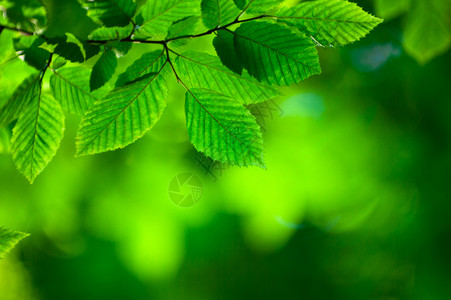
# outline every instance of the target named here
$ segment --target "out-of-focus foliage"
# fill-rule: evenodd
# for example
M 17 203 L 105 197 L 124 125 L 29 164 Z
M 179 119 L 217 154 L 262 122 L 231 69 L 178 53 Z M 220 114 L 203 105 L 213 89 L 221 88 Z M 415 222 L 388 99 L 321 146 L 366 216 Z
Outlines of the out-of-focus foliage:
M 429 1 L 415 0 L 375 0 L 378 14 L 385 19 L 391 19 L 405 14 L 404 36 L 403 44 L 407 53 L 416 59 L 419 63 L 424 64 L 428 62 L 435 57 L 444 53 L 451 47 L 451 1 L 447 0 L 433 0 Z

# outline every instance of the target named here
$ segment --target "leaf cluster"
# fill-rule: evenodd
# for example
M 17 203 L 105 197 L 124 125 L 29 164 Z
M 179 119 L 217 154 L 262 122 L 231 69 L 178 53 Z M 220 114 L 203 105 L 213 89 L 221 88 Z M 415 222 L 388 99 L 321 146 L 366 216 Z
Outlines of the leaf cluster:
M 1 149 L 10 149 L 16 167 L 31 183 L 55 155 L 64 133 L 64 111 L 82 117 L 76 139 L 76 156 L 89 155 L 126 147 L 147 133 L 160 119 L 166 106 L 168 94 L 167 79 L 173 75 L 186 90 L 185 109 L 188 134 L 194 147 L 212 159 L 228 165 L 265 167 L 262 135 L 258 124 L 247 106 L 271 100 L 279 94 L 277 87 L 295 84 L 321 72 L 317 48 L 341 46 L 359 41 L 382 21 L 369 14 L 353 3 L 343 0 L 321 0 L 302 2 L 293 6 L 287 6 L 280 0 L 148 0 L 139 5 L 133 0 L 79 0 L 80 5 L 98 26 L 87 38 L 68 33 L 59 37 L 47 37 L 46 32 L 46 8 L 41 4 L 36 8 L 32 1 L 20 9 L 23 14 L 16 18 L 19 9 L 14 2 L 0 0 L 0 6 L 5 12 L 0 19 L 1 30 L 16 32 L 13 38 L 14 52 L 36 70 L 17 87 L 12 95 L 0 108 L 1 140 L 11 141 Z M 118 57 L 127 55 L 135 43 L 159 45 L 161 49 L 148 52 L 131 64 L 115 83 L 110 82 L 118 68 Z M 217 56 L 192 50 L 180 51 L 191 39 L 214 34 L 213 42 Z M 86 60 L 95 61 L 91 70 L 85 67 Z M 6 126 L 13 126 L 11 137 L 4 131 Z

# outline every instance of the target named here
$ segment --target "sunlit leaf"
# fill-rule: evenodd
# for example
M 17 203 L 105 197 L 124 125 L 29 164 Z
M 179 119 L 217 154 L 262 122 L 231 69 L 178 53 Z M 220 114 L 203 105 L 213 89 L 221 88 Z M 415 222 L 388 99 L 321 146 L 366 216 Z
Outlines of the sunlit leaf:
M 32 183 L 38 174 L 45 168 L 55 155 L 63 136 L 64 128 L 64 115 L 60 105 L 56 100 L 49 96 L 40 92 L 35 95 L 14 127 L 11 142 L 11 151 L 13 159 L 17 169 Z
M 154 126 L 161 116 L 166 105 L 167 91 L 165 80 L 165 75 L 167 64 L 156 73 L 151 73 L 136 81 L 128 85 L 114 89 L 103 99 L 96 102 L 92 109 L 85 115 L 81 122 L 78 132 L 76 142 L 76 156 L 81 156 L 104 152 L 122 148 L 134 142 L 141 137 Z
M 240 11 L 235 4 L 233 0 L 202 0 L 202 15 L 204 24 L 208 28 L 214 28 L 226 25 L 234 21 L 236 17 L 240 14 Z
M 162 39 L 167 36 L 168 30 L 172 23 L 187 17 L 200 15 L 200 0 L 168 0 L 164 1 L 158 0 L 148 0 L 140 9 L 136 21 L 140 28 L 136 32 L 136 37 L 148 37 L 158 39 Z
M 38 94 L 39 90 L 39 75 L 31 75 L 22 82 L 16 89 L 14 93 L 4 105 L 0 109 L 0 127 L 4 126 L 10 123 L 19 117 L 23 110 L 31 100 Z
M 239 101 L 243 104 L 262 102 L 272 98 L 278 95 L 277 90 L 265 84 L 258 81 L 245 73 L 241 75 L 235 73 L 222 65 L 218 57 L 213 56 L 200 52 L 190 51 L 178 56 L 176 60 L 176 68 L 183 81 L 189 86 L 195 88 L 206 88 L 223 94 Z
M 198 151 L 202 152 L 215 160 L 232 165 L 243 166 L 256 166 L 265 167 L 263 159 L 263 142 L 261 132 L 253 116 L 243 105 L 229 97 L 210 90 L 200 89 L 191 89 L 186 94 L 186 101 L 185 105 L 188 133 L 191 141 Z
M 98 99 L 94 94 L 90 92 L 89 81 L 90 83 L 90 70 L 82 67 L 71 67 L 69 68 L 63 68 L 60 70 L 55 70 L 53 75 L 50 78 L 50 83 L 54 97 L 60 102 L 63 109 L 73 114 L 84 115 Z
M 271 84 L 282 85 L 288 85 L 299 82 L 313 75 L 321 73 L 318 54 L 314 44 L 311 39 L 300 33 L 293 32 L 289 29 L 278 24 L 259 22 L 243 23 L 235 32 L 235 44 L 241 61 L 250 74 L 260 80 L 265 81 Z
M 373 29 L 383 21 L 371 15 L 364 11 L 354 3 L 342 0 L 319 0 L 313 1 L 303 2 L 294 7 L 285 7 L 276 13 L 277 19 L 297 27 L 306 34 L 311 36 L 318 42 L 324 46 L 332 45 L 333 46 L 345 45 L 356 41 L 364 37 Z

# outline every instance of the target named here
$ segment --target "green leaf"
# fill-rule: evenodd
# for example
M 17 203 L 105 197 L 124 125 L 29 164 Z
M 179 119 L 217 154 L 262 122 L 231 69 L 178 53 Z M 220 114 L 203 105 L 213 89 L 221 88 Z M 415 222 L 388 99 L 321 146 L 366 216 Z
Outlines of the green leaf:
M 0 108 L 0 128 L 7 125 L 19 117 L 24 107 L 38 94 L 39 88 L 39 76 L 35 74 L 30 76 L 23 81 L 16 89 L 13 95 L 9 99 L 5 105 Z
M 361 39 L 383 21 L 367 13 L 355 4 L 342 0 L 318 0 L 314 1 L 304 2 L 294 7 L 286 7 L 281 9 L 276 15 L 277 19 L 297 27 L 306 34 L 311 36 L 319 43 L 326 46 L 329 45 L 334 46 L 345 45 Z
M 168 30 L 172 23 L 187 17 L 200 15 L 200 0 L 167 0 L 163 1 L 159 0 L 148 0 L 141 8 L 139 13 L 136 19 L 136 23 L 140 25 L 138 30 L 135 32 L 136 37 L 143 38 L 148 38 L 163 39 L 167 36 Z
M 48 95 L 38 93 L 32 100 L 21 117 L 20 117 L 13 130 L 11 145 L 11 151 L 13 159 L 17 169 L 32 183 L 38 174 L 45 168 L 55 155 L 63 136 L 64 128 L 64 115 L 58 102 Z
M 0 154 L 6 154 L 10 152 L 10 133 L 8 129 L 6 128 L 0 128 Z
M 16 50 L 19 54 L 23 55 L 23 60 L 29 65 L 39 70 L 43 70 L 46 66 L 48 60 L 51 54 L 46 50 L 39 47 L 45 42 L 43 39 L 36 36 L 22 36 L 19 38 L 14 40 L 14 46 Z
M 378 15 L 385 19 L 391 19 L 396 17 L 408 11 L 409 8 L 411 3 L 411 0 L 376 0 L 375 5 L 376 10 L 377 14 Z
M 76 142 L 76 156 L 88 155 L 122 148 L 134 142 L 141 137 L 154 126 L 159 119 L 166 105 L 167 91 L 165 76 L 166 64 L 156 73 L 151 73 L 128 85 L 114 89 L 103 99 L 97 102 L 94 106 L 85 116 L 82 120 L 78 132 Z
M 37 0 L 0 0 L 1 13 L 0 20 L 0 25 L 4 25 L 14 27 L 23 30 L 31 32 L 35 32 L 39 30 L 44 28 L 46 24 L 46 19 L 47 11 L 45 7 L 41 1 Z
M 237 74 L 223 66 L 218 57 L 195 51 L 189 51 L 177 56 L 175 62 L 175 67 L 183 82 L 192 88 L 206 88 L 228 96 L 239 101 L 243 104 L 248 104 L 266 101 L 278 95 L 278 91 L 274 88 L 258 81 L 250 76 L 246 72 L 241 75 Z
M 104 52 L 93 67 L 92 72 L 90 78 L 90 90 L 93 91 L 103 86 L 110 80 L 114 73 L 117 67 L 117 58 L 115 53 L 112 49 L 108 49 L 104 51 Z
M 128 25 L 131 21 L 136 11 L 137 6 L 134 0 L 97 0 L 93 1 L 89 0 L 78 0 L 81 4 L 87 11 L 87 15 L 96 22 L 104 25 L 108 27 L 124 26 Z
M 126 71 L 120 75 L 115 85 L 117 87 L 123 86 L 141 77 L 150 73 L 155 73 L 159 71 L 163 67 L 166 62 L 166 56 L 164 51 L 158 50 L 145 54 L 128 67 Z
M 89 82 L 91 72 L 89 69 L 81 67 L 71 67 L 69 68 L 64 68 L 58 71 L 54 70 L 53 74 L 50 78 L 50 84 L 54 96 L 61 104 L 62 108 L 70 113 L 78 115 L 84 115 L 93 105 L 98 99 L 94 94 L 90 93 Z
M 56 48 L 54 49 L 54 53 L 57 54 L 62 57 L 69 61 L 79 63 L 84 61 L 85 60 L 85 56 L 82 52 L 83 48 L 79 48 L 81 47 L 75 43 L 69 42 L 64 41 L 64 40 L 59 39 L 54 41 L 56 45 Z
M 410 13 L 407 22 L 404 40 L 404 47 L 407 53 L 413 57 L 421 64 L 425 64 L 438 55 L 446 52 L 451 47 L 451 30 L 448 24 L 448 19 L 449 15 L 445 14 L 450 10 L 450 3 L 444 0 L 432 0 L 425 3 L 419 2 Z
M 244 12 L 251 14 L 264 14 L 284 2 L 284 0 L 234 0 L 234 1 L 238 8 L 242 10 Z
M 131 24 L 126 25 L 128 26 L 122 27 L 101 27 L 96 29 L 89 34 L 88 38 L 91 40 L 101 41 L 118 40 L 123 39 L 128 37 L 133 30 L 133 25 Z
M 224 65 L 234 72 L 238 74 L 242 74 L 243 70 L 243 65 L 239 58 L 235 48 L 234 41 L 234 34 L 229 31 L 225 30 L 220 30 L 217 34 L 213 41 L 213 44 L 215 48 L 216 52 Z
M 243 105 L 229 97 L 210 90 L 200 89 L 193 89 L 187 91 L 185 107 L 188 133 L 191 141 L 198 151 L 202 152 L 213 159 L 223 163 L 240 166 L 259 166 L 265 168 L 265 164 L 263 158 L 263 144 L 262 135 L 254 117 Z
M 23 239 L 29 236 L 29 234 L 10 230 L 3 227 L 0 227 L 0 259 L 3 259 L 6 254 L 13 248 Z
M 240 14 L 240 11 L 232 0 L 202 0 L 201 6 L 202 12 L 203 21 L 206 27 L 210 29 L 220 27 L 228 24 L 234 21 L 236 17 Z
M 188 36 L 189 35 L 193 35 L 197 30 L 200 21 L 200 17 L 195 16 L 191 17 L 188 17 L 173 23 L 168 30 L 168 34 L 166 38 L 167 40 L 170 39 Z M 170 46 L 183 46 L 189 42 L 189 38 L 182 38 L 170 41 Z
M 279 24 L 259 22 L 243 23 L 235 32 L 235 45 L 242 63 L 249 73 L 260 81 L 264 81 L 281 86 L 297 83 L 313 75 L 321 73 L 318 54 L 314 44 L 312 40 L 301 33 L 297 33 Z

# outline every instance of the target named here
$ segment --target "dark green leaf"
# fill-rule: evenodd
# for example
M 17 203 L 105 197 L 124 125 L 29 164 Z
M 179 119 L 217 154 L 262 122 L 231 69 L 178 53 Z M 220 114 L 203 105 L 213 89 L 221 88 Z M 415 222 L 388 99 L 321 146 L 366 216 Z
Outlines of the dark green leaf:
M 37 36 L 23 36 L 17 39 L 14 39 L 14 46 L 16 50 L 19 54 L 23 55 L 24 61 L 31 66 L 39 70 L 41 70 L 45 68 L 50 55 L 50 53 L 46 50 L 39 47 L 45 42 L 42 38 L 38 38 Z
M 112 49 L 108 49 L 104 51 L 104 52 L 93 67 L 92 72 L 90 78 L 90 86 L 91 92 L 103 86 L 110 80 L 114 73 L 117 67 L 117 58 L 115 53 Z
M 234 43 L 234 35 L 230 32 L 226 30 L 220 30 L 217 35 L 214 39 L 213 42 L 216 52 L 221 60 L 221 62 L 231 70 L 238 74 L 242 74 L 243 69 L 243 65 L 240 60 L 236 51 Z
M 88 16 L 96 22 L 100 23 L 108 27 L 125 26 L 129 24 L 136 11 L 137 6 L 134 0 L 97 0 L 93 1 L 89 0 L 78 0 L 87 11 Z

